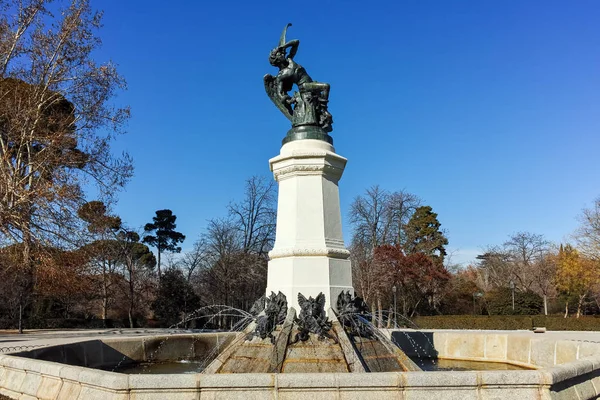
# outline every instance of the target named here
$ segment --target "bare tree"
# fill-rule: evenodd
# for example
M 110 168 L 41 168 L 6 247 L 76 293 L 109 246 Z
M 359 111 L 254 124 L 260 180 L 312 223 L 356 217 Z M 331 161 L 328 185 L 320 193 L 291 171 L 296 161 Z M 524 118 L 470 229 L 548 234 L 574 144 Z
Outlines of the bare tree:
M 580 225 L 574 236 L 579 250 L 588 258 L 600 262 L 600 197 L 594 201 L 592 207 L 584 209 L 580 217 Z
M 374 260 L 375 249 L 388 241 L 391 224 L 389 199 L 390 194 L 376 185 L 366 190 L 364 195 L 356 197 L 351 205 L 350 214 L 350 221 L 353 226 L 353 234 L 350 248 L 353 271 L 353 280 L 358 286 L 361 295 L 366 301 L 370 301 L 373 311 L 382 309 L 382 290 L 383 279 Z M 378 322 L 381 323 L 381 315 Z
M 23 317 L 25 308 L 28 306 L 32 299 L 36 280 L 36 272 L 32 265 L 23 263 L 23 244 L 19 243 L 0 248 L 0 278 L 3 286 L 2 290 L 3 306 L 7 308 L 10 319 L 18 320 L 19 333 L 23 333 Z M 37 247 L 33 247 L 28 250 L 31 254 L 37 252 Z
M 207 301 L 213 304 L 230 305 L 231 301 L 231 290 L 233 283 L 237 276 L 234 272 L 234 265 L 232 261 L 235 255 L 242 251 L 239 238 L 239 231 L 235 225 L 229 220 L 225 219 L 210 220 L 206 231 L 202 236 L 201 239 L 205 246 L 203 250 L 206 255 L 206 260 L 202 274 L 202 280 L 203 288 L 202 293 Z
M 195 280 L 197 284 L 196 290 L 204 302 L 208 304 L 229 306 L 242 309 L 249 310 L 253 302 L 265 293 L 267 262 L 266 258 L 258 253 L 249 252 L 244 249 L 241 232 L 238 225 L 229 219 L 216 219 L 209 221 L 207 230 L 201 237 L 194 249 L 195 254 L 189 255 L 190 264 L 199 269 Z M 232 319 L 224 317 L 217 321 L 221 327 L 228 327 Z
M 363 196 L 357 196 L 351 205 L 350 210 L 350 221 L 353 226 L 353 232 L 352 243 L 360 242 L 364 251 L 372 252 L 376 247 L 385 243 L 388 239 L 390 228 L 390 223 L 389 212 L 391 208 L 389 204 L 390 194 L 376 185 L 367 190 Z
M 262 256 L 266 256 L 268 251 L 272 248 L 275 237 L 276 215 L 276 188 L 275 181 L 271 180 L 267 181 L 264 177 L 254 176 L 246 180 L 244 199 L 239 202 L 232 203 L 228 206 L 229 214 L 240 233 L 242 250 L 247 253 L 254 253 Z
M 74 0 L 60 13 L 50 14 L 46 7 L 49 1 L 40 0 L 18 1 L 15 13 L 0 21 L 4 34 L 0 36 L 1 48 L 5 49 L 0 60 L 0 189 L 2 233 L 17 241 L 26 242 L 52 234 L 64 237 L 59 230 L 74 214 L 82 196 L 81 183 L 90 179 L 98 185 L 104 195 L 109 195 L 131 175 L 131 167 L 128 156 L 118 159 L 111 157 L 109 143 L 128 116 L 128 109 L 115 109 L 108 103 L 116 90 L 125 86 L 112 63 L 97 65 L 90 55 L 101 43 L 94 33 L 100 25 L 101 14 L 92 11 L 87 0 Z M 62 15 L 61 19 L 52 21 L 51 15 Z
M 188 282 L 201 270 L 207 268 L 210 260 L 210 255 L 207 243 L 205 237 L 201 237 L 194 245 L 193 249 L 183 254 L 177 261 L 176 266 L 183 270 L 185 276 Z
M 356 288 L 367 303 L 373 298 L 381 280 L 377 270 L 374 266 L 372 257 L 369 257 L 370 250 L 365 250 L 362 243 L 358 242 L 352 244 L 350 248 L 353 281 Z
M 503 248 L 496 246 L 490 246 L 485 250 L 483 254 L 477 256 L 478 262 L 476 266 L 477 276 L 476 282 L 478 287 L 485 291 L 500 287 L 507 287 L 512 278 L 513 271 L 509 260 L 510 258 Z
M 555 279 L 557 271 L 557 256 L 556 251 L 547 249 L 547 250 L 543 252 L 533 265 L 532 272 L 533 285 L 532 290 L 542 296 L 544 305 L 544 315 L 548 315 L 548 298 L 556 295 L 556 284 Z
M 131 162 L 127 154 L 118 159 L 112 156 L 109 145 L 129 115 L 128 109 L 114 108 L 109 102 L 117 90 L 126 86 L 112 63 L 97 64 L 91 55 L 101 44 L 95 32 L 101 25 L 101 13 L 92 11 L 88 0 L 72 0 L 61 10 L 49 10 L 50 0 L 24 0 L 12 1 L 0 0 L 0 9 L 8 10 L 0 19 L 0 236 L 13 243 L 22 243 L 22 260 L 25 270 L 34 268 L 32 249 L 35 243 L 55 245 L 71 241 L 78 224 L 76 211 L 84 201 L 82 184 L 90 182 L 97 184 L 99 193 L 108 199 L 132 174 Z
M 421 199 L 415 195 L 402 190 L 401 191 L 393 192 L 388 198 L 386 211 L 388 224 L 390 225 L 388 230 L 390 235 L 389 239 L 393 244 L 405 247 L 407 238 L 405 229 L 416 209 L 421 206 Z
M 264 294 L 266 285 L 267 255 L 274 242 L 276 218 L 276 187 L 274 182 L 254 175 L 246 181 L 243 200 L 229 203 L 227 218 L 209 220 L 206 230 L 195 243 L 193 249 L 185 253 L 177 262 L 178 267 L 184 270 L 187 279 L 193 283 L 195 290 L 203 302 L 210 305 L 224 305 L 249 310 L 254 301 Z M 225 328 L 231 320 L 227 318 L 220 318 L 217 322 Z
M 386 278 L 387 274 L 382 272 L 380 266 L 374 262 L 374 254 L 377 247 L 385 244 L 404 245 L 406 238 L 406 226 L 420 202 L 419 198 L 412 194 L 402 191 L 391 193 L 376 185 L 366 190 L 365 194 L 356 197 L 351 205 L 349 218 L 353 228 L 352 242 L 350 248 L 352 262 L 353 278 L 358 290 L 365 300 L 371 302 L 372 308 L 382 310 L 383 306 L 384 293 L 389 291 L 394 283 Z
M 406 226 L 417 208 L 421 205 L 421 200 L 415 195 L 402 190 L 391 193 L 376 185 L 366 190 L 365 194 L 355 198 L 351 206 L 349 218 L 353 228 L 352 243 L 361 242 L 366 250 L 372 250 L 379 245 L 390 244 L 404 246 L 406 241 Z
M 549 250 L 550 243 L 541 235 L 528 232 L 518 232 L 510 237 L 504 244 L 505 251 L 508 256 L 512 271 L 512 275 L 515 285 L 523 291 L 532 290 L 537 275 L 536 270 L 544 256 Z
M 525 292 L 530 291 L 537 292 L 544 300 L 544 311 L 547 316 L 548 309 L 548 297 L 555 294 L 555 287 L 554 280 L 556 269 L 556 261 L 550 243 L 541 235 L 528 232 L 519 232 L 514 234 L 501 246 L 489 246 L 485 252 L 477 257 L 479 261 L 475 269 L 477 277 L 476 282 L 477 286 L 483 290 L 488 291 L 495 288 L 509 287 L 512 282 L 517 290 Z

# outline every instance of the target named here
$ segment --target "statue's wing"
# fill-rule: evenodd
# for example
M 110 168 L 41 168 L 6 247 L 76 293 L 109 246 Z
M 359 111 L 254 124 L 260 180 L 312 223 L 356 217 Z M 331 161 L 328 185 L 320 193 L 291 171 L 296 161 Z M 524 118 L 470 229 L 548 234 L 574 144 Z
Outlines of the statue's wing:
M 316 299 L 317 305 L 318 303 L 320 307 L 324 309 L 325 303 L 325 295 L 321 292 L 317 295 Z
M 300 293 L 298 293 L 298 303 L 301 309 L 302 309 L 306 308 L 304 307 L 307 302 L 307 300 L 305 296 L 304 296 Z
M 343 291 L 339 293 L 336 303 L 336 310 L 338 314 L 341 314 L 345 304 L 345 298 L 344 293 Z
M 265 309 L 265 303 L 266 297 L 264 294 L 263 296 L 255 301 L 250 311 L 251 315 L 257 315 Z
M 342 314 L 346 309 L 350 303 L 351 301 L 349 291 L 347 292 L 342 291 L 338 296 L 336 304 L 336 310 L 338 314 Z
M 285 295 L 280 291 L 279 291 L 277 295 L 278 300 L 287 310 L 287 299 Z
M 282 102 L 280 98 L 277 94 L 277 89 L 275 81 L 275 77 L 267 73 L 264 77 L 264 83 L 265 89 L 269 97 L 278 109 L 291 121 L 292 117 L 292 111 L 291 106 Z

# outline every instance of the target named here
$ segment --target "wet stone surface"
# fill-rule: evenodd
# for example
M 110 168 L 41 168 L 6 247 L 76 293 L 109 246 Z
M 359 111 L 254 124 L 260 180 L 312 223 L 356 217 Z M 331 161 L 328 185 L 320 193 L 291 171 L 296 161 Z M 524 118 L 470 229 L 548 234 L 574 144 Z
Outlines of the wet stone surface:
M 206 362 L 199 361 L 181 360 L 181 361 L 146 363 L 129 364 L 113 371 L 126 374 L 193 374 L 200 373 L 206 366 Z
M 319 335 L 311 333 L 307 341 L 301 341 L 288 346 L 286 356 L 282 367 L 281 372 L 286 373 L 337 372 L 349 372 L 349 370 L 340 345 L 332 339 L 326 338 L 319 338 Z M 295 328 L 292 332 L 292 337 L 298 332 Z
M 391 352 L 379 341 L 360 338 L 356 336 L 355 340 L 355 346 L 368 368 L 369 372 L 380 372 L 401 371 L 405 370 L 399 360 L 396 354 Z
M 413 361 L 419 365 L 424 371 L 474 371 L 497 370 L 527 370 L 528 368 L 510 364 L 459 360 L 420 358 L 414 358 Z M 115 371 L 120 373 L 131 374 L 193 374 L 202 372 L 206 365 L 205 363 L 195 360 L 182 360 L 180 361 L 130 364 Z M 323 361 L 325 354 L 318 354 L 316 358 L 314 353 L 310 355 L 314 356 L 302 359 L 302 364 L 310 364 L 314 363 L 319 364 L 320 369 L 330 370 L 333 366 L 326 366 L 315 361 Z M 305 346 L 300 345 L 295 348 L 294 355 L 299 355 L 306 352 Z M 336 364 L 341 363 L 344 359 L 337 359 L 329 357 L 325 360 Z M 289 372 L 296 372 L 294 367 L 288 366 Z M 324 346 L 319 346 L 322 353 L 326 345 Z M 336 367 L 332 370 L 339 372 Z
M 505 363 L 473 361 L 461 360 L 439 359 L 426 358 L 410 357 L 414 362 L 425 371 L 475 371 L 498 370 L 528 370 L 531 368 Z

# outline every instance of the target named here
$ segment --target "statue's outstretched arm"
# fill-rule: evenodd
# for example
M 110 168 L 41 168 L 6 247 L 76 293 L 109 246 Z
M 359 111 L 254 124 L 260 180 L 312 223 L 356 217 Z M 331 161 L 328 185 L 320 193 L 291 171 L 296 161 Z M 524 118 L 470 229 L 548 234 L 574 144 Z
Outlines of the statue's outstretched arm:
M 290 48 L 290 52 L 288 58 L 292 58 L 292 60 L 297 52 L 299 44 L 299 40 L 297 39 L 295 39 L 288 42 L 283 46 L 281 47 L 284 49 Z

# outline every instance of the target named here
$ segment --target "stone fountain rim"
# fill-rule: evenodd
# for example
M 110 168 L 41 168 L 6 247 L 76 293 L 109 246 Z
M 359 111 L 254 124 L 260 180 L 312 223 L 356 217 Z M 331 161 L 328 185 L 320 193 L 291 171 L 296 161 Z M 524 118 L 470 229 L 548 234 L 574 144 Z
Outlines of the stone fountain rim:
M 600 375 L 600 355 L 596 355 L 558 365 L 532 370 L 394 372 L 356 373 L 299 373 L 287 374 L 265 373 L 225 374 L 158 374 L 138 375 L 104 371 L 86 367 L 74 366 L 51 361 L 37 360 L 10 354 L 0 355 L 0 394 L 18 397 L 25 395 L 39 397 L 58 398 L 60 391 L 72 386 L 80 390 L 79 398 L 83 399 L 100 393 L 109 394 L 115 398 L 129 399 L 130 394 L 142 399 L 144 394 L 215 391 L 219 392 L 238 391 L 263 392 L 268 393 L 288 391 L 293 392 L 314 391 L 337 392 L 366 390 L 381 394 L 391 390 L 406 392 L 418 390 L 453 392 L 499 390 L 516 390 L 554 393 L 555 387 L 562 386 L 582 393 L 596 390 L 591 381 Z M 126 342 L 160 338 L 165 335 L 144 335 L 146 336 L 98 338 L 104 343 Z M 167 335 L 171 339 L 175 337 L 222 336 L 226 333 L 208 333 Z M 537 342 L 554 342 L 554 348 L 558 347 L 556 340 L 534 337 Z M 503 335 L 495 331 L 479 331 L 479 335 Z M 460 331 L 470 337 L 477 332 Z M 436 331 L 445 335 L 456 333 L 448 331 Z M 591 343 L 599 350 L 596 354 L 600 353 L 600 343 Z M 88 341 L 84 339 L 69 344 L 76 344 Z M 44 392 L 56 390 L 55 396 Z M 523 332 L 511 332 L 515 337 Z M 552 343 L 544 343 L 550 349 Z

